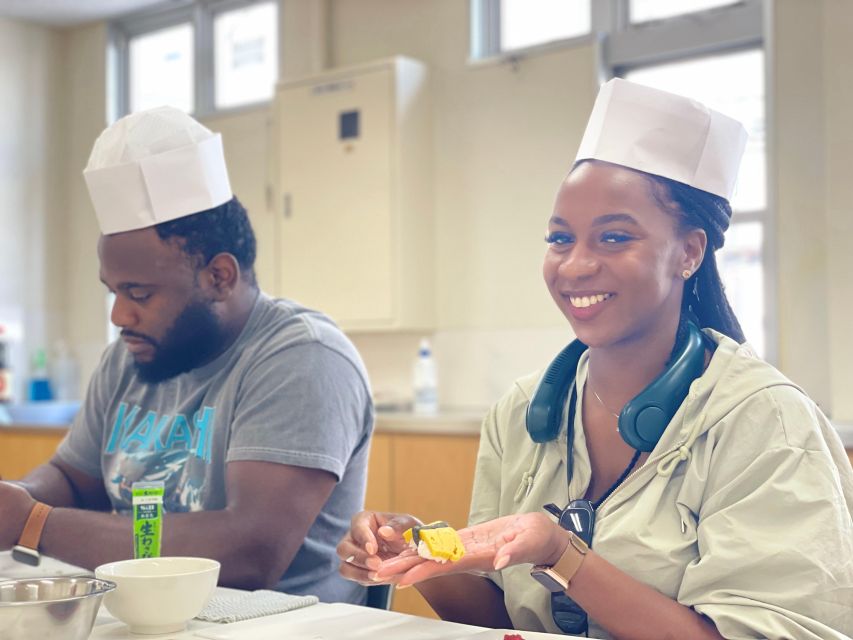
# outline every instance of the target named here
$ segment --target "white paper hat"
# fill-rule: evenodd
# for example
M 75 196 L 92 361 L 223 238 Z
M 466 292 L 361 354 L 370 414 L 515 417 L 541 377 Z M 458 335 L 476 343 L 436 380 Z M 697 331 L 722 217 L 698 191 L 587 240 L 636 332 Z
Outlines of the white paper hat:
M 740 122 L 687 98 L 616 78 L 601 86 L 575 161 L 597 159 L 672 179 L 730 200 L 747 140 L 746 130 Z
M 129 115 L 117 121 L 101 133 L 94 144 L 84 175 L 102 233 L 111 234 L 148 227 L 218 206 L 232 198 L 221 138 L 180 110 L 170 107 L 160 107 Z

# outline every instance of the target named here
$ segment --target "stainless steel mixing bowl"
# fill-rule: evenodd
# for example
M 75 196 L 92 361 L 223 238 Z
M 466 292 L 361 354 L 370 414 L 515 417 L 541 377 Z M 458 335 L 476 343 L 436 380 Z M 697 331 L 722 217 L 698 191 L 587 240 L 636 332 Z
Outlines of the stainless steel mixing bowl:
M 86 576 L 65 576 L 15 580 L 0 582 L 0 640 L 84 640 L 89 637 L 102 599 L 104 594 L 115 589 L 115 583 Z

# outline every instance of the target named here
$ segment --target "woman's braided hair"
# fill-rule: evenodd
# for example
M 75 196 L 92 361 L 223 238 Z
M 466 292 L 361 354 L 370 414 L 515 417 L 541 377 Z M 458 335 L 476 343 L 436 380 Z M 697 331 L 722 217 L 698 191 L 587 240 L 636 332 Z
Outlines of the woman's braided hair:
M 718 271 L 715 252 L 724 245 L 724 233 L 728 227 L 732 213 L 729 201 L 721 197 L 674 180 L 651 174 L 644 174 L 653 184 L 652 194 L 663 209 L 676 217 L 681 233 L 696 228 L 705 230 L 708 240 L 708 244 L 702 264 L 685 283 L 682 305 L 682 320 L 686 316 L 694 320 L 698 326 L 712 328 L 742 344 L 747 340 L 725 294 L 725 289 Z

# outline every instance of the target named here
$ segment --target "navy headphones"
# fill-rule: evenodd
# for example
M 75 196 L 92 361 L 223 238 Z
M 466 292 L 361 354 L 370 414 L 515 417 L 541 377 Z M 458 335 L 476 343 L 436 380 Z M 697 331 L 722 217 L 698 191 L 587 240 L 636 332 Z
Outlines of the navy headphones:
M 626 443 L 637 450 L 647 452 L 654 448 L 671 420 L 686 397 L 691 383 L 702 374 L 704 368 L 705 350 L 705 336 L 693 322 L 687 320 L 685 337 L 667 368 L 639 394 L 624 406 L 618 418 L 618 431 Z M 588 347 L 577 339 L 562 350 L 548 367 L 539 383 L 529 404 L 526 415 L 526 428 L 533 441 L 542 443 L 555 439 L 559 433 L 566 398 L 575 378 L 578 362 Z

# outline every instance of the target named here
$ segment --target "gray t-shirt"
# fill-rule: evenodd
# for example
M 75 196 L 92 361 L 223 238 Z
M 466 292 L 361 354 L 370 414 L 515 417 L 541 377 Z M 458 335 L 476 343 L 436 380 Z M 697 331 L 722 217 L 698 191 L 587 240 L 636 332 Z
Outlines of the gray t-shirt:
M 369 443 L 373 425 L 373 408 L 365 368 L 355 348 L 328 317 L 286 300 L 274 300 L 261 293 L 240 336 L 230 348 L 211 363 L 158 384 L 145 384 L 138 379 L 132 357 L 121 340 L 110 345 L 90 382 L 84 406 L 58 450 L 60 459 L 90 476 L 102 478 L 115 511 L 128 514 L 131 507 L 131 485 L 138 480 L 166 482 L 165 509 L 168 513 L 221 509 L 226 506 L 225 467 L 230 461 L 262 461 L 326 470 L 339 480 L 277 588 L 293 594 L 314 594 L 324 601 L 363 602 L 364 588 L 339 576 L 335 547 L 348 529 L 351 515 L 363 507 Z

